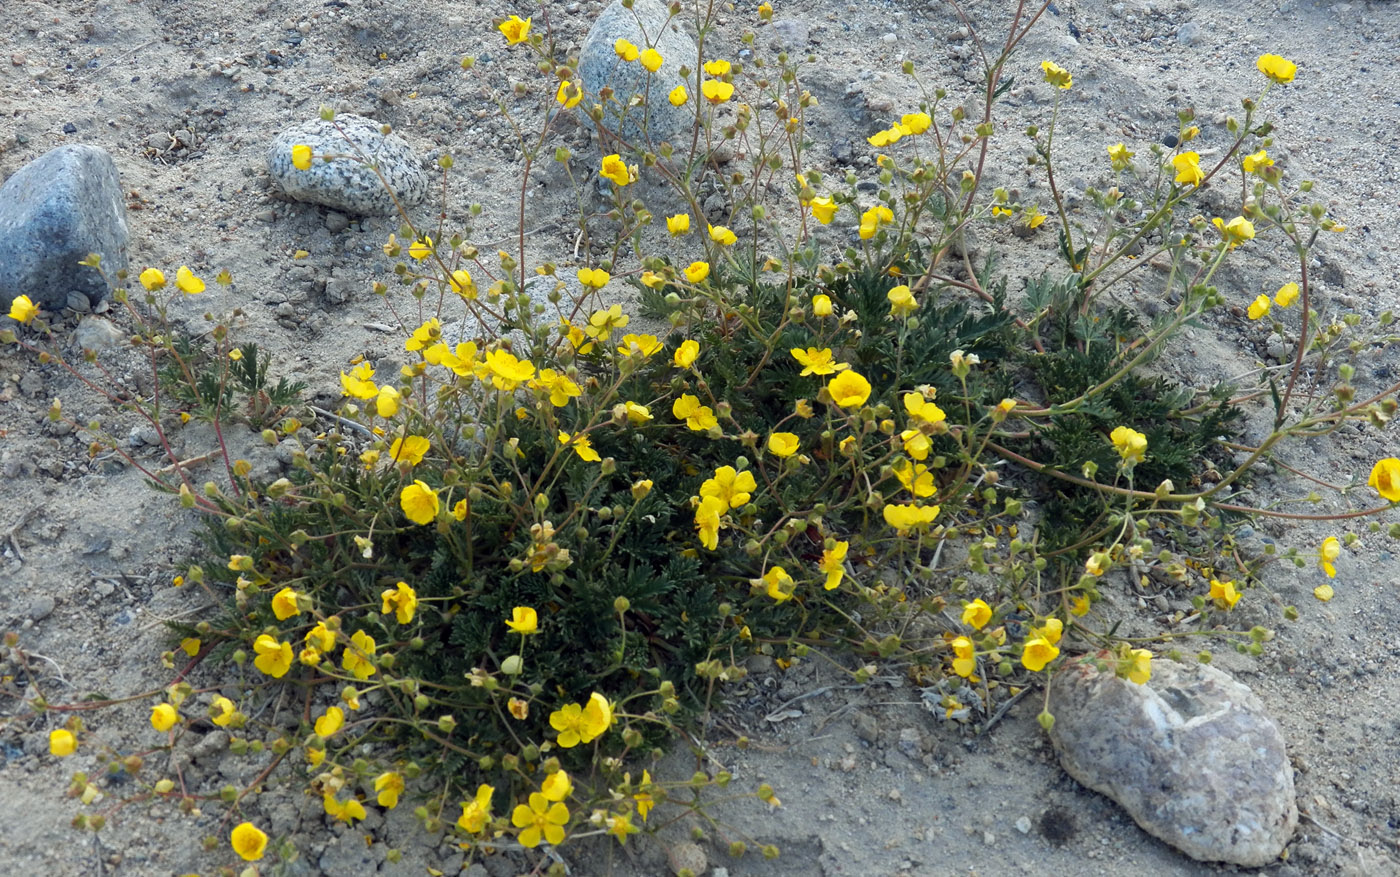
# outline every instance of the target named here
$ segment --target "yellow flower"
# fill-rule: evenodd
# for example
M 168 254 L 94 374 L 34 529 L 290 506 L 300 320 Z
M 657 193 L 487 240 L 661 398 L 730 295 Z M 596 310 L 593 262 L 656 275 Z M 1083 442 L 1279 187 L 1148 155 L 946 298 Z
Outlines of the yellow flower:
M 356 631 L 351 638 L 351 643 L 342 651 L 342 668 L 362 681 L 375 674 L 378 670 L 369 659 L 376 653 L 377 645 L 373 637 L 364 631 Z
M 892 211 L 884 205 L 878 205 L 867 210 L 862 214 L 859 229 L 859 235 L 862 240 L 867 240 L 873 237 L 881 224 L 893 222 L 894 218 Z
M 234 828 L 231 833 L 230 840 L 233 850 L 245 861 L 257 861 L 263 857 L 267 842 L 267 835 L 249 822 L 245 821 Z
M 1027 213 L 1025 217 L 1026 228 L 1033 229 L 1040 227 L 1047 219 L 1047 215 L 1039 211 L 1038 208 L 1032 207 Z
M 573 791 L 573 785 L 569 774 L 563 770 L 559 770 L 545 777 L 541 784 L 541 793 L 551 802 L 563 801 Z
M 1247 311 L 1248 318 L 1252 320 L 1257 320 L 1269 314 L 1271 306 L 1270 298 L 1266 295 L 1260 293 L 1250 305 Z
M 1313 591 L 1315 598 L 1322 602 L 1328 602 L 1334 597 L 1334 590 L 1330 584 L 1325 583 L 1316 587 Z
M 710 273 L 710 266 L 708 262 L 702 261 L 694 261 L 685 269 L 684 274 L 688 281 L 693 284 L 698 284 L 706 280 Z
M 918 135 L 927 131 L 932 124 L 932 119 L 927 113 L 921 112 L 901 115 L 900 125 L 905 128 L 913 135 Z
M 1293 303 L 1299 294 L 1300 290 L 1297 283 L 1291 282 L 1281 287 L 1275 295 L 1274 300 L 1280 307 L 1288 308 Z
M 261 672 L 275 678 L 280 678 L 286 674 L 291 667 L 293 655 L 290 643 L 278 640 L 268 634 L 262 634 L 253 642 L 256 655 L 253 666 Z
M 498 25 L 499 30 L 511 45 L 519 44 L 528 38 L 532 18 L 521 19 L 517 16 L 513 15 Z
M 581 742 L 588 743 L 611 728 L 615 720 L 611 702 L 603 695 L 597 692 L 592 692 L 588 702 L 583 708 L 579 730 Z
M 569 811 L 562 802 L 549 802 L 541 793 L 532 793 L 529 797 L 529 804 L 516 805 L 512 814 L 512 824 L 522 830 L 517 838 L 522 847 L 533 848 L 539 845 L 542 839 L 550 845 L 557 845 L 562 842 L 565 836 L 564 826 L 569 820 Z
M 1254 238 L 1255 232 L 1253 224 L 1242 217 L 1237 216 L 1227 223 L 1219 217 L 1213 219 L 1213 224 L 1221 233 L 1223 238 L 1229 249 L 1233 249 L 1241 244 Z
M 436 519 L 440 505 L 437 492 L 423 481 L 415 479 L 413 483 L 404 487 L 400 495 L 400 504 L 405 516 L 415 523 L 421 525 L 427 525 Z
M 339 802 L 332 793 L 328 792 L 323 795 L 323 808 L 326 814 L 341 822 L 351 823 L 356 819 L 364 820 L 367 814 L 363 806 L 358 799 L 352 797 L 343 803 Z
M 204 291 L 206 287 L 204 282 L 192 273 L 188 267 L 182 265 L 177 271 L 176 284 L 179 289 L 184 293 L 192 295 L 200 293 Z
M 1368 479 L 1368 486 L 1373 487 L 1381 497 L 1392 503 L 1400 502 L 1400 459 L 1390 457 L 1379 460 L 1374 466 Z
M 625 62 L 631 62 L 636 60 L 639 56 L 639 50 L 636 45 L 625 39 L 616 39 L 613 47 L 616 54 Z
M 821 317 L 830 316 L 833 310 L 833 306 L 830 297 L 824 294 L 817 294 L 812 297 L 811 302 L 814 315 Z
M 912 463 L 901 458 L 891 467 L 893 472 L 902 485 L 916 497 L 921 498 L 932 496 L 936 491 L 932 472 L 925 465 Z
M 573 436 L 562 430 L 558 432 L 558 440 L 561 445 L 566 446 L 572 445 L 573 450 L 579 458 L 587 462 L 599 462 L 601 458 L 597 451 L 593 448 L 589 439 L 583 435 Z
M 629 358 L 635 356 L 642 358 L 648 358 L 664 348 L 664 344 L 654 335 L 629 333 L 623 336 L 617 351 L 622 355 Z
M 58 757 L 65 757 L 72 754 L 76 749 L 76 740 L 73 734 L 65 729 L 55 729 L 49 733 L 49 746 L 51 754 Z
M 499 390 L 506 392 L 513 391 L 534 377 L 535 371 L 534 365 L 528 360 L 520 360 L 507 350 L 491 350 L 484 356 L 485 367 L 491 375 L 493 385 Z
M 907 316 L 917 310 L 919 305 L 908 286 L 901 284 L 890 289 L 887 293 L 887 298 L 890 303 L 890 314 L 897 317 Z
M 623 404 L 623 409 L 628 421 L 635 425 L 639 425 L 648 422 L 653 419 L 649 407 L 629 400 Z
M 990 606 L 983 600 L 979 598 L 965 605 L 962 614 L 962 621 L 977 630 L 981 630 L 993 617 L 993 612 Z
M 709 76 L 721 77 L 731 72 L 732 67 L 729 61 L 722 59 L 712 59 L 703 65 L 704 70 Z
M 1119 171 L 1125 170 L 1131 168 L 1131 160 L 1135 153 L 1128 150 L 1124 143 L 1120 143 L 1107 147 L 1113 169 Z
M 1242 161 L 1243 170 L 1248 173 L 1253 173 L 1257 174 L 1263 170 L 1274 165 L 1273 161 L 1268 155 L 1267 151 L 1262 149 L 1255 153 L 1245 156 Z
M 829 591 L 837 588 L 843 579 L 845 572 L 844 562 L 848 553 L 849 543 L 845 541 L 837 541 L 830 549 L 824 549 L 822 557 L 818 564 L 819 570 L 826 574 L 824 589 Z
M 515 633 L 526 635 L 538 633 L 538 616 L 536 610 L 531 607 L 523 606 L 517 606 L 512 609 L 512 617 L 505 622 L 509 630 Z
M 776 565 L 767 570 L 762 579 L 766 587 L 766 594 L 777 602 L 782 603 L 792 598 L 795 588 L 795 582 L 782 566 Z
M 641 52 L 640 57 L 640 63 L 646 70 L 652 73 L 657 72 L 663 63 L 663 58 L 660 53 L 653 48 L 649 48 Z
M 558 733 L 557 742 L 561 748 L 572 748 L 581 742 L 580 729 L 583 709 L 577 704 L 568 704 L 551 713 L 549 720 L 551 727 Z
M 317 735 L 323 738 L 329 738 L 339 731 L 344 722 L 344 712 L 338 707 L 332 706 L 327 709 L 325 713 L 314 722 L 314 730 Z
M 645 823 L 650 811 L 656 802 L 651 792 L 652 782 L 648 771 L 644 769 L 640 784 L 639 791 L 633 797 L 637 804 L 637 811 Z
M 712 79 L 707 79 L 702 84 L 701 91 L 706 100 L 713 104 L 718 104 L 728 101 L 734 94 L 734 84 Z
M 324 622 L 319 622 L 304 636 L 304 641 L 322 652 L 329 652 L 334 649 L 336 642 L 335 633 L 326 627 Z
M 431 237 L 426 235 L 414 241 L 410 246 L 409 251 L 409 256 L 416 261 L 420 261 L 430 256 L 433 252 L 434 242 Z
M 1042 638 L 1037 637 L 1029 640 L 1024 644 L 1021 661 L 1025 668 L 1034 672 L 1039 672 L 1059 655 L 1059 648 Z
M 711 408 L 700 404 L 699 400 L 696 396 L 689 394 L 684 394 L 673 402 L 672 409 L 673 416 L 679 420 L 683 420 L 692 431 L 705 431 L 716 426 L 718 422 Z
M 310 146 L 305 144 L 297 144 L 292 146 L 291 153 L 291 158 L 293 166 L 297 169 L 303 171 L 310 170 L 312 165 L 312 150 Z
M 908 131 L 905 127 L 896 125 L 890 128 L 879 131 L 872 135 L 867 137 L 867 141 L 873 146 L 878 147 L 882 147 L 890 145 L 899 141 Z
M 621 813 L 623 814 L 610 815 L 606 817 L 604 822 L 608 833 L 617 838 L 624 846 L 628 835 L 640 832 L 639 828 L 632 823 L 630 813 Z
M 921 506 L 917 504 L 886 504 L 881 512 L 884 520 L 902 534 L 913 528 L 927 526 L 935 520 L 941 510 L 941 506 Z
M 708 227 L 708 233 L 711 240 L 723 246 L 729 246 L 734 244 L 737 240 L 737 236 L 732 230 L 725 226 L 714 226 L 712 225 Z
M 273 596 L 271 606 L 275 615 L 279 621 L 301 614 L 301 610 L 298 604 L 298 592 L 290 587 L 284 587 Z
M 221 727 L 229 727 L 238 717 L 238 712 L 234 704 L 229 698 L 221 696 L 215 698 L 210 707 L 210 718 L 215 725 Z
M 673 106 L 678 107 L 682 106 L 688 102 L 689 96 L 687 91 L 683 85 L 678 85 L 668 94 L 668 100 Z
M 800 441 L 797 435 L 789 432 L 775 432 L 770 434 L 767 445 L 769 451 L 781 458 L 792 457 L 800 448 Z
M 177 723 L 179 716 L 177 709 L 169 703 L 161 703 L 151 708 L 150 723 L 157 731 L 163 732 L 168 731 Z
M 532 387 L 548 393 L 551 404 L 556 407 L 563 407 L 567 405 L 570 398 L 581 396 L 581 389 L 578 384 L 564 374 L 559 373 L 552 369 L 544 369 L 539 372 L 538 378 L 530 383 Z
M 426 453 L 430 448 L 430 441 L 425 437 L 413 435 L 396 438 L 389 448 L 389 456 L 393 461 L 406 464 L 410 466 L 415 466 L 421 463 Z
M 917 421 L 929 423 L 937 423 L 946 420 L 946 413 L 929 399 L 921 392 L 907 392 L 902 395 L 902 403 L 909 416 Z
M 1141 685 L 1147 683 L 1151 676 L 1151 669 L 1152 653 L 1146 649 L 1133 649 L 1128 654 L 1129 662 L 1127 672 L 1127 678 L 1134 683 Z
M 673 356 L 673 361 L 677 368 L 690 368 L 697 359 L 700 349 L 698 342 L 692 339 L 688 339 L 680 344 Z
M 375 411 L 380 417 L 391 418 L 397 413 L 400 403 L 401 395 L 397 389 L 387 384 L 380 387 L 375 398 Z
M 1273 54 L 1264 54 L 1257 59 L 1257 69 L 1267 77 L 1276 83 L 1285 84 L 1293 81 L 1296 73 L 1296 64 L 1280 56 Z
M 637 177 L 636 168 L 628 166 L 617 153 L 603 158 L 600 172 L 601 176 L 610 180 L 618 186 L 625 186 L 635 181 Z
M 580 268 L 577 272 L 577 279 L 585 286 L 595 289 L 600 289 L 610 281 L 611 276 L 608 272 L 601 269 L 585 268 Z
M 816 196 L 806 203 L 819 223 L 826 225 L 831 223 L 840 206 L 829 196 Z
M 918 429 L 907 429 L 900 433 L 904 452 L 915 460 L 922 461 L 927 458 L 932 446 L 930 439 Z
M 577 105 L 583 98 L 583 92 L 580 86 L 574 84 L 571 80 L 565 79 L 560 82 L 555 97 L 556 101 L 566 109 L 570 109 Z
M 149 291 L 154 291 L 163 288 L 166 284 L 166 279 L 162 272 L 154 268 L 147 268 L 141 272 L 138 279 L 145 288 Z
M 871 386 L 867 379 L 855 371 L 848 370 L 842 372 L 829 383 L 828 390 L 833 400 L 840 408 L 852 408 L 859 407 L 868 399 L 871 392 Z
M 386 772 L 381 774 L 375 779 L 373 787 L 377 795 L 377 801 L 380 806 L 389 809 L 394 809 L 398 803 L 398 797 L 404 790 L 405 784 L 403 775 L 397 772 Z
M 670 235 L 677 236 L 688 233 L 690 226 L 690 215 L 686 213 L 680 213 L 667 218 L 667 229 Z
M 737 508 L 749 502 L 752 491 L 757 488 L 756 480 L 750 471 L 738 472 L 731 465 L 716 468 L 714 477 L 706 480 L 702 485 L 699 492 L 701 497 L 714 497 L 724 502 L 726 510 L 730 508 Z
M 710 550 L 716 550 L 718 541 L 718 533 L 722 525 L 721 517 L 727 510 L 727 503 L 716 496 L 701 498 L 695 512 L 695 523 L 702 545 Z
M 1041 63 L 1044 81 L 1060 89 L 1069 89 L 1072 85 L 1072 76 L 1068 71 L 1053 62 L 1046 60 Z
M 1145 435 L 1125 426 L 1119 426 L 1114 429 L 1110 435 L 1111 440 L 1125 464 L 1130 464 L 1143 461 L 1147 447 L 1147 439 Z
M 472 801 L 462 802 L 462 813 L 456 824 L 465 831 L 474 834 L 482 832 L 490 819 L 491 800 L 494 794 L 494 787 L 486 784 L 480 784 L 475 797 Z
M 1209 598 L 1213 600 L 1218 607 L 1229 610 L 1239 601 L 1241 595 L 1236 589 L 1232 580 L 1223 582 L 1211 578 L 1210 583 Z
M 1052 617 L 1046 619 L 1043 625 L 1031 628 L 1030 634 L 1032 638 L 1037 637 L 1041 638 L 1052 645 L 1057 645 L 1063 634 L 1063 622 L 1057 618 Z
M 386 615 L 393 611 L 398 624 L 409 624 L 412 620 L 416 611 L 418 600 L 415 590 L 405 582 L 399 581 L 394 589 L 387 589 L 381 592 L 381 613 Z
M 1086 594 L 1080 594 L 1071 601 L 1070 613 L 1077 617 L 1081 617 L 1085 615 L 1090 611 L 1092 604 L 1090 597 Z
M 359 399 L 370 399 L 378 395 L 379 389 L 370 379 L 374 374 L 374 370 L 368 362 L 362 362 L 354 367 L 349 375 L 343 372 L 340 373 L 340 379 L 343 391 L 343 395 L 352 396 Z
M 1205 179 L 1205 173 L 1199 166 L 1199 154 L 1193 150 L 1176 155 L 1172 160 L 1172 164 L 1176 171 L 1175 181 L 1180 184 L 1197 186 Z
M 1339 558 L 1341 551 L 1341 545 L 1337 537 L 1327 537 L 1323 542 L 1319 551 L 1319 563 L 1328 578 L 1334 578 L 1336 574 L 1335 561 Z
M 790 353 L 796 361 L 804 367 L 799 376 L 818 375 L 827 375 L 846 370 L 850 368 L 849 364 L 834 362 L 831 348 L 818 349 L 813 347 L 804 349 L 795 347 L 790 349 Z
M 970 677 L 976 668 L 975 649 L 973 642 L 967 636 L 958 636 L 949 643 L 955 657 L 952 664 L 955 673 L 964 678 Z
M 200 651 L 202 644 L 202 639 L 195 637 L 189 637 L 181 640 L 180 644 L 180 648 L 188 657 L 195 657 Z

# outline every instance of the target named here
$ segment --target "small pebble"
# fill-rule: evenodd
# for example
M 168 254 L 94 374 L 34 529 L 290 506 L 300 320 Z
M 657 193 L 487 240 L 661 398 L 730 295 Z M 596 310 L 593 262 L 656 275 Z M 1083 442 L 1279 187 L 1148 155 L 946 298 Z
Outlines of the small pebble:
M 30 619 L 36 622 L 43 620 L 53 613 L 56 607 L 56 601 L 52 596 L 44 595 L 34 599 L 30 604 L 27 613 Z
M 1016 821 L 1015 826 L 1018 831 L 1023 834 L 1028 834 L 1031 828 L 1031 822 L 1028 817 L 1022 816 Z

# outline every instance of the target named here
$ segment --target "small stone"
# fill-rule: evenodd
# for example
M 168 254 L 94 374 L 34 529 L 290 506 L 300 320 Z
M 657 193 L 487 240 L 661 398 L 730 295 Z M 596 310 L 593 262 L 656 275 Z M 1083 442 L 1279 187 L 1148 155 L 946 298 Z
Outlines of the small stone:
M 789 18 L 775 18 L 770 25 L 775 37 L 775 42 L 783 49 L 790 51 L 800 49 L 806 46 L 810 37 L 810 27 L 804 20 Z
M 26 56 L 22 54 L 17 53 L 10 56 L 10 60 L 12 65 L 17 67 L 22 66 L 26 63 Z
M 874 716 L 864 712 L 857 712 L 854 717 L 854 724 L 857 737 L 869 744 L 873 745 L 877 743 L 879 738 L 879 722 Z
M 41 595 L 33 600 L 30 604 L 27 613 L 29 618 L 34 622 L 38 622 L 43 620 L 53 613 L 56 607 L 56 600 L 51 595 Z
M 328 211 L 324 219 L 325 226 L 330 233 L 336 234 L 345 230 L 349 227 L 349 220 L 346 215 L 337 211 Z
M 670 866 L 675 874 L 679 874 L 684 871 L 688 871 L 695 875 L 703 875 L 709 865 L 705 852 L 697 844 L 690 842 L 683 842 L 670 847 L 667 851 Z
M 1202 28 L 1197 22 L 1191 21 L 1181 26 L 1177 33 L 1177 40 L 1179 44 L 1189 47 L 1197 45 L 1202 40 Z
M 1015 821 L 1015 826 L 1018 831 L 1023 834 L 1028 834 L 1030 831 L 1032 826 L 1031 821 L 1028 817 L 1022 816 Z
M 23 293 L 42 308 L 57 311 L 68 305 L 70 293 L 76 290 L 95 303 L 106 298 L 110 289 L 101 272 L 78 264 L 92 253 L 100 254 L 103 272 L 111 278 L 127 268 L 128 231 L 120 179 L 111 155 L 101 148 L 80 144 L 59 146 L 21 168 L 0 186 L 0 313 L 7 312 L 14 298 Z
M 74 332 L 74 342 L 79 350 L 101 351 L 115 347 L 124 337 L 118 328 L 107 320 L 96 316 L 87 316 L 81 319 Z
M 271 209 L 264 209 L 253 214 L 253 219 L 260 222 L 269 223 L 275 221 L 276 217 L 275 211 Z
M 1097 670 L 1087 661 L 1073 664 L 1057 675 L 1047 708 L 1056 718 L 1049 735 L 1065 770 L 1082 784 L 1118 802 L 1145 831 L 1201 861 L 1222 861 L 1246 867 L 1261 867 L 1276 861 L 1293 835 L 1298 819 L 1293 776 L 1282 734 L 1252 691 L 1213 666 L 1154 660 L 1150 682 L 1140 685 Z
M 72 134 L 77 133 L 78 129 L 76 125 L 71 122 L 63 124 L 62 131 L 66 134 Z
M 898 36 L 893 33 L 886 33 L 881 36 L 881 41 L 887 44 L 895 44 L 898 40 Z
M 89 313 L 92 308 L 92 304 L 85 293 L 78 291 L 73 291 L 68 294 L 66 305 L 67 308 L 78 313 Z
M 268 170 L 275 184 L 291 199 L 319 204 L 353 215 L 395 215 L 398 209 L 384 184 L 388 184 L 404 207 L 420 204 L 428 192 L 429 179 L 412 147 L 396 134 L 383 134 L 379 123 L 361 116 L 347 113 L 338 115 L 333 123 L 315 119 L 283 132 L 275 138 L 267 154 Z M 291 152 L 294 145 L 308 145 L 313 153 L 311 169 L 303 171 L 293 167 Z M 374 158 L 379 176 L 354 156 L 357 152 Z M 335 156 L 328 162 L 321 157 L 327 154 Z
M 579 51 L 579 81 L 585 93 L 583 104 L 603 103 L 597 94 L 606 86 L 613 90 L 612 98 L 604 105 L 603 125 L 608 131 L 629 141 L 658 143 L 687 128 L 695 118 L 693 103 L 674 107 L 667 97 L 676 86 L 687 84 L 678 71 L 683 65 L 695 63 L 697 48 L 695 41 L 678 26 L 661 0 L 635 0 L 631 9 L 625 8 L 620 0 L 614 0 L 595 21 Z M 663 63 L 655 73 L 650 73 L 638 62 L 621 62 L 613 49 L 617 39 L 626 39 L 644 51 L 650 44 L 662 57 Z M 647 107 L 627 107 L 634 97 L 650 98 Z M 645 114 L 649 131 L 644 136 L 641 123 Z M 700 99 L 699 95 L 690 94 L 691 102 Z M 606 147 L 604 152 L 614 152 L 616 148 Z

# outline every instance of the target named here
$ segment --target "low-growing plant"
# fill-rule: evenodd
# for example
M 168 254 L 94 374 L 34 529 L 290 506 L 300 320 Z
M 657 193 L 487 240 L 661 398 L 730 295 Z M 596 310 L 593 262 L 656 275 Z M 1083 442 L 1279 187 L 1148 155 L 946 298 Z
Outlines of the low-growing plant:
M 405 336 L 401 369 L 357 357 L 339 375 L 344 404 L 330 412 L 300 402 L 303 385 L 269 377 L 268 357 L 220 318 L 201 341 L 169 331 L 164 276 L 148 268 L 140 297 L 118 294 L 160 379 L 155 397 L 116 399 L 164 434 L 178 419 L 243 424 L 292 449 L 290 473 L 267 484 L 225 451 L 226 477 L 197 484 L 186 465 L 147 474 L 204 516 L 206 549 L 176 582 L 205 589 L 222 614 L 179 628 L 190 662 L 216 663 L 193 689 L 188 666 L 161 692 L 151 723 L 175 746 L 196 720 L 230 729 L 233 749 L 267 762 L 254 784 L 210 795 L 175 785 L 162 768 L 143 794 L 179 800 L 187 811 L 209 796 L 230 803 L 231 845 L 247 861 L 263 857 L 267 835 L 238 815 L 241 803 L 277 768 L 302 770 L 328 815 L 347 822 L 410 799 L 425 828 L 450 831 L 472 852 L 635 832 L 684 819 L 737 853 L 763 844 L 715 812 L 732 778 L 705 768 L 683 781 L 653 779 L 646 762 L 717 700 L 755 651 L 785 666 L 819 657 L 862 681 L 891 660 L 932 693 L 947 717 L 981 728 L 1027 688 L 1043 687 L 1066 653 L 1089 654 L 1138 684 L 1149 680 L 1154 646 L 1176 659 L 1181 637 L 1211 636 L 1258 655 L 1272 631 L 1231 621 L 1266 563 L 1315 557 L 1331 577 L 1342 543 L 1251 558 L 1235 549 L 1235 525 L 1262 516 L 1343 520 L 1381 512 L 1400 497 L 1400 460 L 1380 460 L 1369 483 L 1386 502 L 1341 513 L 1306 514 L 1252 504 L 1248 479 L 1297 439 L 1330 436 L 1349 424 L 1385 425 L 1400 385 L 1359 392 L 1354 361 L 1390 341 L 1388 314 L 1374 330 L 1321 306 L 1307 272 L 1319 233 L 1344 231 L 1270 155 L 1275 131 L 1260 109 L 1271 90 L 1293 81 L 1294 65 L 1272 54 L 1257 60 L 1263 85 L 1225 125 L 1213 164 L 1188 147 L 1208 135 L 1183 111 L 1174 147 L 1105 144 L 1112 178 L 1073 207 L 1056 176 L 1055 128 L 1073 73 L 1045 60 L 1038 72 L 1056 101 L 1047 121 L 1026 131 L 1050 199 L 1028 204 L 982 184 L 1017 46 L 1042 11 L 1019 3 L 1001 46 L 975 41 L 986 72 L 980 119 L 904 66 L 922 99 L 868 141 L 878 151 L 875 194 L 811 166 L 800 61 L 785 54 L 744 64 L 701 54 L 670 102 L 695 108 L 696 134 L 687 145 L 621 143 L 601 126 L 606 108 L 573 84 L 575 67 L 529 19 L 498 22 L 507 42 L 539 65 L 546 109 L 581 112 L 618 151 L 585 164 L 498 99 L 525 160 L 514 249 L 484 253 L 464 230 L 404 224 L 384 245 L 394 276 L 374 287 Z M 1249 304 L 1245 332 L 1267 318 L 1293 354 L 1231 386 L 1193 389 L 1156 367 L 1188 327 L 1228 310 L 1237 294 L 1212 282 L 1237 249 L 1277 239 L 1297 258 L 1298 276 Z M 526 253 L 524 194 L 533 164 L 596 169 L 603 205 L 577 180 L 581 261 L 565 266 Z M 1099 604 L 1116 569 L 1137 589 L 1169 585 L 1191 593 L 1196 612 L 1146 636 L 1119 635 L 1120 614 Z M 970 230 L 1002 227 L 1033 242 L 1053 237 L 1060 269 L 1020 279 L 967 245 Z M 62 366 L 52 330 L 23 298 L 10 313 L 28 327 L 6 338 Z M 77 746 L 77 705 L 34 701 L 68 723 L 54 730 L 55 755 Z M 299 730 L 289 734 L 262 717 L 266 703 L 295 693 Z M 1127 284 L 1162 304 L 1150 321 L 1119 294 Z M 364 157 L 319 155 L 296 146 L 296 167 Z M 643 48 L 619 40 L 617 64 L 645 63 Z M 716 25 L 712 6 L 695 12 L 701 47 Z M 701 208 L 705 185 L 724 195 L 724 216 Z M 673 244 L 662 256 L 648 235 L 663 222 Z M 606 95 L 621 115 L 645 110 L 626 95 Z M 640 304 L 633 314 L 614 301 L 628 283 Z M 720 167 L 713 152 L 722 142 L 744 158 Z M 1262 403 L 1273 408 L 1261 432 L 1246 419 Z M 182 267 L 177 296 L 204 286 Z M 73 790 L 88 803 L 94 780 L 78 777 Z M 1199 213 L 1209 183 L 1219 217 Z M 112 754 L 133 775 L 141 759 Z M 743 793 L 779 803 L 769 787 Z M 96 432 L 94 448 L 120 446 Z

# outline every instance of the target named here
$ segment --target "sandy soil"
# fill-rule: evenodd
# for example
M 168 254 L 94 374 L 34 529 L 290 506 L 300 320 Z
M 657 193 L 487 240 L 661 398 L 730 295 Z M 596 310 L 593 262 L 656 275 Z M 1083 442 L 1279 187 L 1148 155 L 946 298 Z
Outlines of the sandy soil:
M 473 200 L 484 207 L 472 236 L 486 250 L 513 231 L 519 156 L 482 92 L 532 75 L 489 25 L 491 15 L 542 13 L 539 7 L 359 0 L 309 4 L 270 0 L 7 0 L 0 9 L 0 179 L 61 142 L 94 143 L 112 152 L 129 196 L 132 264 L 232 272 L 234 286 L 211 289 L 177 316 L 197 328 L 204 310 L 245 312 L 248 334 L 329 403 L 338 397 L 334 376 L 356 354 L 384 355 L 394 340 L 371 325 L 392 322 L 368 287 L 390 267 L 378 249 L 397 223 L 371 218 L 332 232 L 324 209 L 281 201 L 268 191 L 263 152 L 273 133 L 332 105 L 388 121 L 426 156 L 452 152 L 458 165 L 448 184 L 447 222 L 462 223 Z M 1205 129 L 1203 150 L 1224 145 L 1219 122 L 1259 85 L 1253 59 L 1272 51 L 1299 63 L 1297 82 L 1271 93 L 1266 114 L 1280 123 L 1275 155 L 1291 175 L 1314 179 L 1331 212 L 1350 227 L 1316 255 L 1324 308 L 1371 318 L 1400 304 L 1400 123 L 1400 6 L 1394 2 L 1058 0 L 1018 55 L 990 182 L 1044 198 L 1023 168 L 1024 126 L 1048 117 L 1050 92 L 1037 78 L 1039 60 L 1052 58 L 1075 74 L 1058 139 L 1060 176 L 1072 191 L 1108 180 L 1105 147 L 1120 140 L 1142 147 L 1176 130 L 1175 111 L 1194 105 Z M 740 805 L 729 818 L 786 851 L 778 862 L 710 860 L 733 875 L 1214 874 L 1142 833 L 1110 802 L 1079 787 L 1059 770 L 1035 722 L 1036 698 L 1017 704 L 989 735 L 973 736 L 929 711 L 895 667 L 886 682 L 858 689 L 808 663 L 783 674 L 759 661 L 708 734 L 704 758 L 725 765 L 746 785 L 771 782 L 785 803 L 779 811 Z M 201 612 L 200 595 L 169 587 L 171 571 L 192 544 L 193 519 L 144 487 L 138 471 L 86 456 L 87 441 L 44 422 L 50 400 L 124 438 L 135 422 L 58 371 L 4 348 L 0 365 L 0 626 L 20 632 L 52 698 L 135 691 L 150 683 L 168 641 L 159 622 Z M 1367 536 L 1342 560 L 1336 598 L 1324 607 L 1311 599 L 1319 571 L 1283 569 L 1243 605 L 1244 621 L 1278 627 L 1280 636 L 1261 661 L 1221 653 L 1220 664 L 1256 689 L 1283 727 L 1297 765 L 1303 824 L 1280 874 L 1399 874 L 1400 785 L 1397 561 L 1385 536 Z M 99 837 L 67 827 L 78 805 L 62 796 L 71 772 L 104 770 L 96 745 L 61 763 L 45 754 L 46 722 L 0 700 L 0 874 L 206 874 L 232 857 L 200 853 L 200 837 L 221 831 L 219 812 L 184 818 L 163 807 L 125 809 Z M 811 28 L 806 83 L 820 99 L 813 162 L 831 171 L 849 151 L 859 174 L 873 175 L 864 135 L 915 107 L 917 92 L 897 71 L 905 58 L 960 101 L 976 97 L 954 11 L 948 4 L 776 2 L 777 14 Z M 402 813 L 346 833 L 293 791 L 267 816 L 289 831 L 302 855 L 291 874 L 420 874 L 461 860 L 417 833 Z M 1184 353 L 1166 366 L 1197 386 L 1250 370 L 1268 347 L 1264 330 L 1224 313 L 1191 331 Z M 1337 446 L 1304 448 L 1294 462 L 1333 482 L 1364 475 L 1375 458 L 1399 451 L 1392 432 L 1353 431 Z M 656 841 L 566 850 L 574 874 L 662 874 L 680 826 Z M 543 177 L 528 198 L 531 257 L 569 260 L 574 246 L 560 180 Z M 1262 242 L 1218 280 L 1240 307 L 1289 278 L 1287 253 Z M 142 703 L 93 715 L 99 741 L 128 750 L 150 740 Z M 577 47 L 601 4 L 548 1 L 543 9 L 562 44 Z M 733 54 L 756 17 L 749 1 L 721 16 L 717 50 Z M 1261 527 L 1257 537 L 1308 548 L 1341 528 Z M 1117 591 L 1121 611 L 1165 615 L 1187 603 L 1184 591 L 1146 600 Z M 968 0 L 965 8 L 984 33 L 997 35 L 1014 3 Z M 203 774 L 216 786 L 247 768 L 214 757 Z M 1028 271 L 1052 261 L 1047 235 L 1022 260 Z M 131 362 L 115 378 L 141 392 L 149 377 Z M 1385 382 L 1396 357 L 1380 352 L 1366 381 Z M 527 872 L 523 858 L 488 862 L 492 876 Z M 350 301 L 332 305 L 323 292 L 328 279 L 349 285 Z M 663 768 L 681 778 L 695 768 L 684 750 Z M 593 162 L 580 129 L 558 135 Z M 1297 624 L 1279 621 L 1282 604 L 1304 607 Z M 510 104 L 530 126 L 539 122 L 529 101 Z M 1277 496 L 1306 491 L 1279 479 L 1265 486 Z M 481 61 L 470 77 L 456 63 L 468 53 Z M 731 744 L 740 731 L 755 742 L 742 752 Z M 389 846 L 404 850 L 401 864 L 384 860 Z M 980 246 L 1012 244 L 987 231 Z M 1148 285 L 1134 293 L 1150 309 Z

